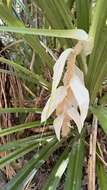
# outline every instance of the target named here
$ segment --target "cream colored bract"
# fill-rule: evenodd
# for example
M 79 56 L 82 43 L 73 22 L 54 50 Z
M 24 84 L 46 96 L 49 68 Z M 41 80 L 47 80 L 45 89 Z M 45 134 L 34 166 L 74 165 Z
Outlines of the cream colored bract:
M 81 131 L 85 120 L 87 115 L 89 104 L 89 93 L 85 86 L 83 73 L 75 64 L 76 60 L 76 56 L 84 49 L 83 42 L 79 41 L 73 49 L 70 48 L 65 50 L 59 57 L 54 66 L 54 72 L 53 77 L 52 90 L 51 95 L 44 108 L 42 112 L 41 119 L 42 122 L 46 121 L 55 110 L 56 110 L 56 118 L 53 123 L 53 124 L 57 138 L 60 140 L 60 133 L 62 130 L 62 136 L 67 136 L 70 129 L 70 121 L 74 121 L 78 128 L 79 134 Z M 60 81 L 62 76 L 62 74 L 64 71 L 65 64 L 67 64 L 66 71 L 64 74 L 63 81 L 63 86 L 58 87 Z

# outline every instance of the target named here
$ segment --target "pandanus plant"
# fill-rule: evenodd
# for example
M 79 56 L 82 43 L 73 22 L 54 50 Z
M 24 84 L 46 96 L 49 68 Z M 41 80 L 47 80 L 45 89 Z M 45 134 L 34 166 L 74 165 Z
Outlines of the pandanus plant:
M 42 70 L 33 71 L 16 61 L 0 57 L 0 62 L 4 63 L 14 68 L 13 74 L 21 79 L 22 83 L 28 85 L 26 88 L 33 92 L 34 88 L 38 89 L 40 86 L 50 92 L 50 96 L 43 109 L 32 107 L 17 107 L 1 108 L 0 110 L 1 114 L 8 113 L 34 113 L 41 114 L 41 120 L 37 120 L 29 123 L 21 123 L 12 127 L 1 129 L 0 136 L 2 138 L 7 135 L 11 135 L 23 130 L 43 126 L 44 130 L 50 124 L 55 131 L 56 135 L 52 132 L 46 132 L 25 137 L 0 146 L 0 152 L 7 152 L 7 156 L 0 158 L 0 168 L 3 168 L 12 162 L 32 151 L 36 151 L 33 156 L 23 167 L 2 189 L 7 190 L 15 190 L 24 189 L 32 180 L 39 169 L 54 152 L 62 146 L 64 150 L 59 152 L 59 158 L 47 179 L 47 181 L 42 185 L 41 189 L 46 190 L 53 190 L 57 188 L 65 171 L 67 173 L 65 179 L 64 189 L 69 190 L 77 190 L 81 189 L 84 163 L 85 158 L 87 157 L 86 150 L 89 150 L 88 173 L 88 189 L 95 189 L 95 178 L 97 174 L 99 188 L 103 190 L 107 189 L 107 177 L 105 169 L 106 164 L 103 158 L 101 149 L 97 143 L 97 130 L 98 126 L 101 126 L 105 134 L 107 134 L 107 110 L 106 106 L 107 96 L 105 91 L 102 91 L 106 85 L 107 63 L 107 0 L 99 0 L 95 1 L 83 0 L 46 0 L 33 0 L 32 5 L 42 11 L 45 20 L 49 29 L 27 28 L 17 15 L 17 10 L 14 9 L 14 4 L 17 1 L 0 1 L 0 17 L 5 25 L 0 26 L 0 32 L 4 33 L 4 32 L 13 34 L 14 38 L 21 39 L 33 50 L 32 57 L 35 52 L 37 59 L 37 66 L 42 65 Z M 51 37 L 57 39 L 56 46 L 64 48 L 64 50 L 57 59 L 53 53 L 41 40 L 40 36 Z M 52 76 L 52 81 L 47 81 L 42 71 L 47 68 L 53 77 Z M 21 2 L 22 9 L 29 15 L 29 10 L 26 4 Z M 86 138 L 88 129 L 90 129 L 90 141 Z M 5 70 L 1 69 L 1 71 L 7 74 Z M 33 84 L 33 89 L 28 83 Z M 51 120 L 46 121 L 50 116 Z

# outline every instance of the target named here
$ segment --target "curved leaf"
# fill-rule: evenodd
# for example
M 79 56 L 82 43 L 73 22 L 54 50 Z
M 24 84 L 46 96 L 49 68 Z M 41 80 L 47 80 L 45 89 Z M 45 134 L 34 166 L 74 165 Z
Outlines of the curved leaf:
M 52 30 L 48 29 L 38 29 L 32 28 L 28 29 L 30 28 L 19 27 L 21 28 L 17 27 L 11 27 L 1 26 L 0 29 L 1 32 L 10 32 L 23 34 L 34 35 L 46 36 L 53 37 L 66 38 L 70 38 L 82 41 L 88 40 L 88 34 L 83 30 L 79 29 L 75 29 L 69 30 L 70 29 L 64 30 L 59 30 L 55 29 L 57 30 L 51 29 Z

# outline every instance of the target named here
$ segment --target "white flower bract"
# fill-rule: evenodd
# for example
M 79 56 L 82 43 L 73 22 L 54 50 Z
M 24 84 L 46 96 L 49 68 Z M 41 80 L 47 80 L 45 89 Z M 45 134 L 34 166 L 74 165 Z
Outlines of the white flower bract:
M 79 133 L 80 133 L 82 129 L 88 112 L 89 102 L 89 93 L 86 87 L 85 88 L 84 77 L 83 73 L 75 64 L 76 60 L 76 56 L 81 52 L 83 47 L 79 41 L 78 44 L 72 50 L 71 48 L 67 49 L 61 54 L 59 58 L 56 62 L 54 66 L 53 80 L 52 87 L 52 91 L 50 97 L 47 102 L 42 112 L 41 116 L 41 120 L 42 122 L 46 121 L 55 110 L 56 110 L 56 116 L 57 116 L 54 121 L 53 124 L 57 138 L 60 140 L 60 136 L 61 128 L 65 127 L 63 131 L 65 131 L 66 127 L 70 126 L 70 121 L 74 121 L 77 126 Z M 63 81 L 64 85 L 59 87 L 58 86 L 62 76 L 63 71 L 64 73 L 64 68 L 66 63 L 67 63 L 67 67 L 66 72 L 65 72 Z M 61 135 L 64 136 L 64 134 Z

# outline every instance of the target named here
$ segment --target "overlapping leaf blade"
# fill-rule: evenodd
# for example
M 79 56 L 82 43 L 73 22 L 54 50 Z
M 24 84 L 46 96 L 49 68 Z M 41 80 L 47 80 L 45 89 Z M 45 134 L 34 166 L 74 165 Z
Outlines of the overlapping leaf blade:
M 51 139 L 53 136 L 52 132 L 47 132 L 46 134 L 45 132 L 42 136 L 42 137 L 41 139 L 41 134 L 39 134 L 35 135 L 20 139 L 12 141 L 13 142 L 9 142 L 6 144 L 2 144 L 4 145 L 0 146 L 0 152 L 8 151 L 19 148 L 24 147 L 29 144 L 35 143 L 39 144 L 40 143 L 45 142 Z
M 97 169 L 98 183 L 101 190 L 106 190 L 107 188 L 107 174 L 104 167 L 100 161 L 98 159 L 97 162 Z
M 21 157 L 30 152 L 38 147 L 38 143 L 32 143 L 30 144 L 29 144 L 24 147 L 19 148 L 17 149 L 13 152 L 8 155 L 7 156 L 0 159 L 0 168 L 2 168 L 6 166 L 8 164 L 9 164 L 15 160 Z M 41 145 L 43 143 L 44 144 L 41 140 Z
M 52 0 L 54 1 L 48 0 L 47 3 L 43 0 L 36 0 L 36 1 L 34 0 L 34 1 L 42 10 L 46 19 L 51 27 L 57 29 L 66 29 L 73 28 L 72 20 L 69 9 L 68 8 L 65 2 L 61 0 L 57 1 L 58 0 Z M 71 42 L 67 40 L 63 39 L 59 39 L 61 44 L 62 45 L 68 47 L 70 47 Z M 56 18 L 58 19 L 55 19 Z
M 91 111 L 96 115 L 101 125 L 101 126 L 106 134 L 107 134 L 107 108 L 106 107 L 98 106 L 96 107 L 91 107 Z
M 29 81 L 30 78 L 30 81 L 36 84 L 39 82 L 41 84 L 46 88 L 48 89 L 49 85 L 50 86 L 48 82 L 44 79 L 43 80 L 42 76 L 40 76 L 34 73 L 22 66 L 14 62 L 9 60 L 2 57 L 0 57 L 0 62 L 2 62 L 12 66 L 19 74 L 21 74 L 22 77 L 25 77 L 23 78 Z M 23 76 L 24 74 L 25 76 L 26 77 Z
M 0 130 L 0 137 L 4 137 L 3 136 L 18 132 L 19 131 L 26 129 L 37 127 L 41 126 L 42 125 L 40 121 L 36 121 L 28 123 L 27 123 L 14 126 L 15 127 L 11 127 Z
M 60 146 L 62 142 L 58 143 L 60 142 L 58 142 L 54 139 L 55 140 L 50 141 L 50 143 L 48 143 L 48 145 L 44 147 L 35 155 L 34 156 L 15 177 L 3 188 L 1 189 L 4 190 L 8 190 L 21 189 L 24 181 L 26 180 L 28 175 L 32 172 L 33 169 L 38 170 L 40 167 L 51 154 Z
M 65 1 L 67 4 L 70 10 L 72 9 L 73 4 L 75 0 L 65 0 Z
M 98 0 L 96 4 L 96 8 L 94 13 L 92 23 L 90 29 L 90 37 L 92 36 L 94 40 L 94 48 L 92 53 L 90 57 L 88 69 L 87 78 L 87 85 L 90 92 L 91 102 L 93 103 L 101 85 L 102 81 L 103 81 L 105 76 L 105 72 L 107 68 L 107 60 L 106 53 L 105 53 L 107 50 L 105 49 L 107 46 L 107 41 L 106 34 L 107 30 L 104 34 L 104 29 L 106 25 L 107 13 L 107 1 L 105 0 L 101 0 L 103 1 Z
M 89 0 L 76 0 L 76 4 L 77 16 L 77 24 L 78 28 L 84 29 L 84 30 L 88 32 L 89 28 L 89 15 L 90 7 Z
M 70 189 L 74 190 L 78 190 L 81 189 L 82 172 L 84 157 L 84 141 L 83 143 L 82 139 L 79 139 L 76 143 L 75 141 L 72 147 L 71 154 L 70 152 L 70 157 L 69 161 L 67 174 L 65 184 L 65 188 L 63 189 L 72 190 Z
M 47 63 L 50 69 L 51 68 L 52 68 L 53 61 L 49 55 L 50 54 L 47 54 L 45 50 L 41 45 L 39 40 L 38 37 L 35 37 L 35 38 L 32 36 L 24 35 L 23 37 L 25 40 L 33 49 L 40 57 L 42 61 L 43 65 L 44 64 Z M 24 24 L 20 21 L 15 18 L 12 13 L 12 10 L 10 10 L 2 3 L 0 3 L 0 18 L 4 20 L 3 21 L 7 23 L 8 25 L 9 26 L 24 27 Z M 44 62 L 45 59 L 45 63 Z M 18 36 L 19 38 L 19 35 Z
M 54 190 L 56 189 L 63 174 L 67 166 L 69 158 L 69 154 L 67 153 L 69 153 L 69 149 L 67 148 L 63 153 L 57 162 L 48 178 L 45 184 L 43 184 L 43 186 L 42 190 Z
M 103 82 L 106 75 L 107 65 L 107 59 L 106 55 L 107 49 L 107 34 L 106 36 L 107 31 L 106 27 L 105 27 L 102 32 L 102 34 L 99 39 L 100 43 L 98 41 L 98 43 L 97 47 L 93 49 L 93 52 L 90 58 L 88 73 L 87 78 L 87 84 L 90 92 L 91 102 L 93 102 L 94 101 L 97 94 L 102 84 L 102 82 Z

